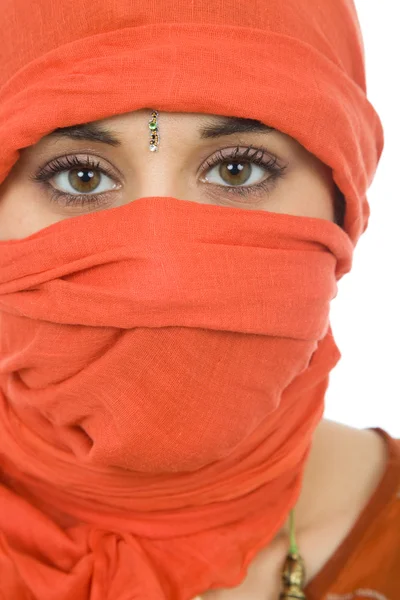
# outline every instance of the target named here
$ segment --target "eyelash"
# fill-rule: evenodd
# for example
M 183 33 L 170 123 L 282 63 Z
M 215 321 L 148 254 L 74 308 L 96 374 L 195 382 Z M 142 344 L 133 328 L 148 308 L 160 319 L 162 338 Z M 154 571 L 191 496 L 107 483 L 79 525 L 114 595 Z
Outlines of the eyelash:
M 96 170 L 115 180 L 115 175 L 110 169 L 100 166 L 100 161 L 96 162 L 88 156 L 83 160 L 75 156 L 65 156 L 53 160 L 31 177 L 33 181 L 44 184 L 50 191 L 50 200 L 66 206 L 97 206 L 105 204 L 111 191 L 103 192 L 99 194 L 69 194 L 56 189 L 48 182 L 57 174 L 77 167 Z M 255 148 L 251 146 L 241 151 L 239 146 L 225 156 L 221 149 L 211 158 L 206 161 L 207 171 L 220 163 L 242 159 L 249 163 L 261 166 L 271 174 L 268 178 L 257 184 L 245 186 L 225 186 L 214 184 L 229 194 L 246 197 L 252 194 L 258 195 L 269 190 L 276 181 L 283 176 L 287 166 L 278 166 L 276 157 L 270 157 L 266 161 L 267 150 L 262 146 Z M 255 153 L 249 155 L 253 149 Z

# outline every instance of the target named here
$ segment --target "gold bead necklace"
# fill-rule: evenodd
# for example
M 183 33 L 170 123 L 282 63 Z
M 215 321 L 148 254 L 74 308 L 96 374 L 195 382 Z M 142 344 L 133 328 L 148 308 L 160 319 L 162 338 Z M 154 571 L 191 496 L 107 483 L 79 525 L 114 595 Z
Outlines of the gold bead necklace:
M 294 508 L 289 512 L 290 547 L 283 566 L 282 573 L 282 580 L 283 588 L 278 600 L 307 600 L 304 592 L 304 588 L 306 577 L 306 573 L 304 561 L 299 552 L 295 537 Z M 192 600 L 203 600 L 201 596 L 197 596 Z

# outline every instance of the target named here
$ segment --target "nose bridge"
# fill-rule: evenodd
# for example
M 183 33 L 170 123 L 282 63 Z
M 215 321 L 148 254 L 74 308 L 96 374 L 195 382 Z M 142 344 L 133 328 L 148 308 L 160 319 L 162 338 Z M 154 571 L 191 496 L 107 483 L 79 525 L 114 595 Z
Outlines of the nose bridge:
M 189 175 L 182 166 L 185 162 L 185 157 L 180 144 L 179 132 L 182 127 L 177 124 L 175 117 L 170 115 L 166 118 L 163 113 L 158 113 L 157 124 L 158 144 L 157 151 L 150 151 L 150 141 L 154 130 L 149 128 L 152 112 L 145 114 L 148 123 L 146 136 L 143 130 L 142 115 L 140 125 L 141 134 L 139 143 L 140 147 L 135 168 L 135 193 L 138 197 L 161 196 L 185 197 L 188 193 Z
M 144 154 L 138 184 L 138 192 L 140 196 L 175 196 L 177 192 L 177 188 L 179 183 L 173 169 L 172 161 L 168 157 L 167 152 L 163 155 L 153 152 L 147 149 L 147 154 Z
M 155 152 L 150 151 L 147 144 L 140 156 L 136 171 L 136 180 L 135 185 L 136 193 L 139 197 L 156 196 L 162 196 L 175 197 L 179 199 L 186 199 L 191 197 L 195 191 L 193 188 L 192 174 L 188 168 L 184 150 L 178 150 L 176 144 L 177 140 L 169 140 L 163 145 L 162 139 L 158 150 Z

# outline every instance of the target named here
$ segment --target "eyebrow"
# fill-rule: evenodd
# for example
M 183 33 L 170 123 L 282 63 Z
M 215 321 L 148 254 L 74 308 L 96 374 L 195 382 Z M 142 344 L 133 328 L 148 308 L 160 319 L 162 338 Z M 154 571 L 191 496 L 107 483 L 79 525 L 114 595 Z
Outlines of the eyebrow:
M 199 129 L 200 137 L 202 139 L 220 137 L 240 133 L 246 133 L 250 132 L 255 133 L 269 133 L 276 130 L 275 129 L 258 120 L 236 117 L 216 117 L 213 121 Z
M 198 130 L 201 139 L 215 138 L 240 133 L 269 133 L 276 130 L 258 120 L 244 118 L 223 116 L 215 118 Z M 101 125 L 93 122 L 85 123 L 56 129 L 45 136 L 46 138 L 65 137 L 75 140 L 82 140 L 95 141 L 117 147 L 122 145 L 122 141 L 112 131 Z

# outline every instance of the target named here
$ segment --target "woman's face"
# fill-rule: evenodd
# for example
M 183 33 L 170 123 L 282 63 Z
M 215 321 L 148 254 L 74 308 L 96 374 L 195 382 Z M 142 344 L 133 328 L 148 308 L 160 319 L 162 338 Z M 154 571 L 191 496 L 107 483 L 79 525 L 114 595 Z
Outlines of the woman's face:
M 169 196 L 188 201 L 318 218 L 335 221 L 335 187 L 330 169 L 290 136 L 251 120 L 192 113 L 158 113 L 159 152 L 149 151 L 150 134 L 148 126 L 151 110 L 141 110 L 93 122 L 87 127 L 78 126 L 55 131 L 21 152 L 20 158 L 0 188 L 0 240 L 20 239 L 56 222 L 73 216 L 114 207 L 148 196 Z

